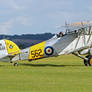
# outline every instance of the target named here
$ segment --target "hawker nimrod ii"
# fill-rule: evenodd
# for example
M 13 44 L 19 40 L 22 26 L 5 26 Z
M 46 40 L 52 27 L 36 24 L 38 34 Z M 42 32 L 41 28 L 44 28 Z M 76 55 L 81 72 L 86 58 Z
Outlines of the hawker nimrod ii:
M 57 34 L 50 39 L 46 41 L 44 41 L 38 44 L 31 46 L 30 47 L 23 50 L 21 50 L 17 48 L 17 52 L 15 49 L 15 51 L 13 50 L 14 55 L 12 55 L 8 53 L 9 54 L 4 56 L 8 56 L 13 63 L 13 61 L 24 60 L 34 60 L 43 58 L 47 58 L 51 56 L 57 56 L 65 54 L 73 54 L 83 59 L 85 65 L 87 66 L 91 66 L 92 64 L 92 58 L 91 60 L 92 56 L 92 22 L 78 22 L 76 23 L 68 24 L 65 26 L 66 30 L 65 34 L 64 35 L 61 31 L 59 35 L 57 35 Z M 13 47 L 11 44 L 9 47 L 10 50 L 8 51 L 12 51 Z M 14 64 L 17 65 L 17 63 Z

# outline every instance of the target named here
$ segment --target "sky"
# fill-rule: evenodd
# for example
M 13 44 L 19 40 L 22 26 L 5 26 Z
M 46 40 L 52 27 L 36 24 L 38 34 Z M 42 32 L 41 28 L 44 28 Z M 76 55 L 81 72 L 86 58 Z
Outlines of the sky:
M 37 34 L 48 32 L 54 33 L 58 33 L 60 31 L 64 31 L 64 29 L 62 28 L 60 28 L 60 26 L 64 26 L 66 22 L 69 23 L 81 21 L 92 21 L 92 0 L 0 0 L 0 34 L 6 34 L 10 35 L 19 34 Z

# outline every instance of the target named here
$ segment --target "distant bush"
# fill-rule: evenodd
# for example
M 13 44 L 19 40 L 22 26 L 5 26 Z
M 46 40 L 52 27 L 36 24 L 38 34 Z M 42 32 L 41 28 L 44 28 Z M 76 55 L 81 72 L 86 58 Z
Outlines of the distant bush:
M 8 39 L 13 41 L 22 49 L 24 49 L 25 48 L 33 45 L 43 41 L 46 40 L 50 39 L 54 34 L 50 33 L 45 33 L 41 34 L 29 34 L 15 35 L 0 35 L 0 39 Z

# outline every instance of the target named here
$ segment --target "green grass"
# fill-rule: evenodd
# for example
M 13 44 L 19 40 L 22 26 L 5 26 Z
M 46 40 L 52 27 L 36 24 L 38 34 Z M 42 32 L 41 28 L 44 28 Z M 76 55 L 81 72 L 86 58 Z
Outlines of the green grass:
M 20 61 L 20 65 L 18 67 L 14 67 L 11 63 L 7 63 L 1 62 L 0 65 L 0 92 L 91 92 L 92 90 L 92 67 L 88 67 L 84 66 L 83 61 L 80 59 L 72 55 L 65 55 L 67 56 L 54 57 L 37 60 L 32 62 L 24 61 Z

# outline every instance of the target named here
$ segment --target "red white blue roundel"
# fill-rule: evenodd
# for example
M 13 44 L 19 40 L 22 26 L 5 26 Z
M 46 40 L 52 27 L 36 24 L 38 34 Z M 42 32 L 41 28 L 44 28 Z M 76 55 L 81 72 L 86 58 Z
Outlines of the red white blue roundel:
M 8 47 L 11 49 L 14 47 L 11 45 Z
M 48 55 L 52 55 L 54 53 L 54 49 L 50 46 L 49 46 L 45 48 L 45 54 Z

